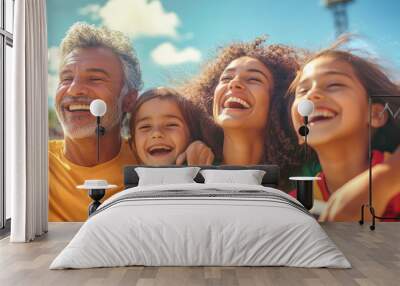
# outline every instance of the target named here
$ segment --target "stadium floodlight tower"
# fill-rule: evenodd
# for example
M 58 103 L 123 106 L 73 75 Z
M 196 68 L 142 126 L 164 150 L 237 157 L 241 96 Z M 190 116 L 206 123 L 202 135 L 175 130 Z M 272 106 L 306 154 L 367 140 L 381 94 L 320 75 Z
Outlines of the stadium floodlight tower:
M 336 33 L 336 37 L 338 37 L 342 34 L 346 32 L 348 28 L 348 19 L 346 9 L 346 5 L 352 2 L 354 2 L 354 0 L 324 0 L 324 5 L 333 12 L 334 17 L 334 21 Z

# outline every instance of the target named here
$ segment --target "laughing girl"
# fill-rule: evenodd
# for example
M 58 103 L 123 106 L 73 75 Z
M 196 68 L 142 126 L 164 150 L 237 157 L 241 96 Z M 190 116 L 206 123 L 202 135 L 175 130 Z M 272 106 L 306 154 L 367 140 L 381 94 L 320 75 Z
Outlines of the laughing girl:
M 328 201 L 328 208 L 322 215 L 321 220 L 331 220 L 330 214 L 341 208 L 353 209 L 352 216 L 336 216 L 337 220 L 352 220 L 358 217 L 361 204 L 366 203 L 368 197 L 367 188 L 359 187 L 367 181 L 366 171 L 369 167 L 368 152 L 369 97 L 376 95 L 386 95 L 394 97 L 385 100 L 373 99 L 372 105 L 371 126 L 373 130 L 372 153 L 372 162 L 374 166 L 387 162 L 388 174 L 395 173 L 393 166 L 399 165 L 399 149 L 396 156 L 391 158 L 389 152 L 393 152 L 400 143 L 400 126 L 399 121 L 392 117 L 385 109 L 385 102 L 389 102 L 390 106 L 397 110 L 400 102 L 400 88 L 392 82 L 377 64 L 347 51 L 337 49 L 343 40 L 333 47 L 322 51 L 313 55 L 307 60 L 289 89 L 289 93 L 294 94 L 295 98 L 291 111 L 295 131 L 303 124 L 303 120 L 297 111 L 297 105 L 304 98 L 311 100 L 316 108 L 309 118 L 310 132 L 308 136 L 308 142 L 317 155 L 323 171 L 317 175 L 321 178 L 314 189 L 314 199 Z M 374 201 L 377 208 L 377 215 L 390 216 L 400 216 L 400 181 L 398 176 L 388 176 L 386 182 L 379 181 L 379 187 L 374 182 Z
M 209 133 L 205 130 L 212 131 L 212 124 L 195 105 L 176 91 L 170 88 L 160 87 L 161 88 L 152 89 L 140 95 L 136 103 L 132 120 L 132 124 L 133 143 L 141 163 L 148 165 L 168 165 L 181 164 L 185 162 L 191 165 L 212 164 L 214 157 L 214 151 L 207 146 L 213 146 L 208 137 Z

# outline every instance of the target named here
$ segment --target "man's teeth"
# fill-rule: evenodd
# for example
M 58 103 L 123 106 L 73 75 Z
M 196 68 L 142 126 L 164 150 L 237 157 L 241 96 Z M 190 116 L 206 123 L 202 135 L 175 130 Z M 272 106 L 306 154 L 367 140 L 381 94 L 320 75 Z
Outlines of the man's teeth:
M 229 103 L 231 102 L 235 102 L 240 104 L 245 108 L 250 108 L 250 105 L 245 101 L 237 97 L 229 97 L 224 103 L 224 108 L 229 108 Z
M 69 111 L 85 110 L 90 110 L 90 106 L 85 104 L 73 104 L 69 106 Z

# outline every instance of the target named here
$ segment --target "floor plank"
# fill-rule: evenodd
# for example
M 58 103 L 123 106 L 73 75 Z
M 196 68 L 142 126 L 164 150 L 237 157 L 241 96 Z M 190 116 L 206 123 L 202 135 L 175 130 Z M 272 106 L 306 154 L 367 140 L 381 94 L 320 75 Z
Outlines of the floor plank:
M 0 239 L 0 285 L 4 286 L 13 285 L 64 285 L 68 286 L 77 285 L 125 285 L 148 286 L 178 286 L 183 285 L 206 286 L 225 285 L 236 286 L 293 285 L 315 286 L 320 285 L 340 285 L 383 286 L 399 285 L 397 279 L 400 272 L 400 221 L 391 223 L 379 223 L 375 231 L 370 231 L 368 225 L 360 226 L 356 223 L 325 223 L 321 225 L 330 237 L 343 252 L 352 264 L 353 269 L 315 269 L 279 267 L 130 267 L 107 268 L 78 270 L 65 270 L 49 271 L 48 267 L 57 254 L 63 249 L 80 227 L 81 223 L 49 223 L 49 233 L 31 243 L 10 243 L 8 238 Z

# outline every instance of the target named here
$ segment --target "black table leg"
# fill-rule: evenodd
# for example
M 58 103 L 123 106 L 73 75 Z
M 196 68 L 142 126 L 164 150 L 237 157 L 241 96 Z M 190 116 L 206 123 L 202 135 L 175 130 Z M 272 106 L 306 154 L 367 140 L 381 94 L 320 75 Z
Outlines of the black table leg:
M 304 206 L 308 210 L 312 209 L 313 205 L 313 181 L 311 180 L 298 180 L 296 181 L 297 187 L 297 200 L 301 202 Z
M 89 216 L 97 210 L 97 209 L 101 204 L 100 200 L 104 197 L 105 193 L 105 189 L 90 189 L 89 192 L 90 199 L 91 197 L 93 201 L 89 206 L 88 210 Z

